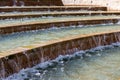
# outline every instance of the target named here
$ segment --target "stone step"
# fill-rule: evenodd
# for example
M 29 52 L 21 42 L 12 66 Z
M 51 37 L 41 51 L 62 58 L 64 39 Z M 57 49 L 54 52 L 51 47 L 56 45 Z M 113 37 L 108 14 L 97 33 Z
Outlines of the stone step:
M 71 16 L 88 16 L 103 15 L 120 15 L 120 11 L 96 11 L 98 12 L 94 11 L 82 11 L 84 12 L 80 11 L 73 11 L 75 12 L 71 11 L 69 12 L 46 12 L 48 13 L 42 12 L 33 12 L 19 13 L 10 13 L 0 14 L 0 18 L 1 20 L 8 19 L 12 19 L 27 18 L 31 18 L 46 17 L 50 17 L 48 16 L 56 17 Z
M 29 21 L 25 22 L 26 21 L 22 22 L 24 21 L 20 22 L 22 21 L 18 22 L 14 22 L 16 21 L 10 22 L 8 23 L 4 21 L 4 24 L 1 24 L 0 27 L 0 34 L 5 34 L 17 32 L 26 31 L 34 30 L 45 29 L 55 27 L 62 27 L 76 25 L 88 25 L 103 24 L 107 24 L 112 23 L 114 24 L 119 22 L 120 17 L 118 16 L 104 16 L 100 17 L 102 16 L 93 17 L 89 16 L 90 17 L 80 17 L 76 16 L 78 17 L 63 18 L 61 18 L 53 19 L 55 18 L 51 19 L 52 18 L 48 19 L 39 20 L 37 21 L 38 20 L 33 21 Z
M 50 60 L 54 59 L 60 55 L 65 55 L 69 54 L 69 55 L 74 53 L 75 52 L 79 50 L 85 50 L 97 47 L 98 46 L 102 46 L 109 45 L 116 42 L 120 42 L 119 36 L 117 35 L 120 35 L 120 30 L 114 30 L 116 31 L 112 31 L 97 33 L 85 35 L 80 35 L 72 36 L 57 40 L 49 41 L 45 43 L 41 44 L 34 45 L 30 47 L 20 47 L 16 49 L 9 51 L 3 52 L 5 53 L 0 53 L 0 73 L 1 77 L 6 77 L 13 74 L 18 72 L 22 69 L 23 69 L 35 66 L 36 64 L 41 63 L 41 61 L 44 57 L 44 61 Z M 3 72 L 4 69 L 4 74 Z
M 1 35 L 0 40 L 0 53 L 6 51 L 6 50 L 10 50 L 18 47 L 26 47 L 24 46 L 32 47 L 29 45 L 35 44 L 46 43 L 47 41 L 54 40 L 58 40 L 65 37 L 79 35 L 83 35 L 83 34 L 85 35 L 93 33 L 99 33 L 104 31 L 105 32 L 113 30 L 120 30 L 120 28 L 119 24 L 114 24 L 116 25 L 112 24 L 111 25 L 109 24 L 105 24 L 107 25 L 102 25 L 82 26 L 81 25 L 77 26 L 69 26 L 68 28 L 62 27 L 64 28 L 55 28 L 43 30 L 30 31 L 24 32 L 15 33 L 13 34 Z
M 37 11 L 78 11 L 82 10 L 93 11 L 107 11 L 107 7 L 93 6 L 33 6 L 29 7 L 31 6 L 27 7 L 25 6 L 23 7 L 0 7 L 0 12 L 24 12 Z

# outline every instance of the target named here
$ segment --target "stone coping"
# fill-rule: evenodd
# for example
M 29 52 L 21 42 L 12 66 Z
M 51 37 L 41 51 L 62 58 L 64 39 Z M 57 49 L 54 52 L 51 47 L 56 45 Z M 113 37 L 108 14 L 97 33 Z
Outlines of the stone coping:
M 21 47 L 16 48 L 8 51 L 3 51 L 5 52 L 0 53 L 0 58 L 7 57 L 11 55 L 14 55 L 19 53 L 23 53 L 27 51 L 32 50 L 39 48 L 46 47 L 44 46 L 49 46 L 53 44 L 65 42 L 73 40 L 86 38 L 94 36 L 102 35 L 107 34 L 116 33 L 120 32 L 120 30 L 114 30 L 110 31 L 97 33 L 88 34 L 84 34 L 80 35 L 72 36 L 69 37 L 69 36 L 62 38 L 58 40 L 51 40 L 44 43 L 35 44 Z

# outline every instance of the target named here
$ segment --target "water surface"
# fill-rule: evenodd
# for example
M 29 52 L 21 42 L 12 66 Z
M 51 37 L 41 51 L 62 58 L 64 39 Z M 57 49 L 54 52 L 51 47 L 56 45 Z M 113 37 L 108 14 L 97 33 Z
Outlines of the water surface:
M 72 26 L 68 28 L 64 28 L 50 29 L 44 30 L 32 31 L 17 33 L 5 35 L 0 35 L 0 52 L 3 52 L 7 50 L 13 49 L 18 47 L 27 46 L 34 44 L 38 44 L 48 41 L 53 40 L 57 40 L 65 37 L 79 35 L 94 33 L 105 32 L 113 30 L 119 30 L 120 28 L 120 26 L 118 25 L 110 25 L 108 26 L 103 25 L 99 26 L 84 26 L 82 29 L 81 26 Z
M 29 24 L 38 22 L 41 23 L 45 22 L 43 23 L 48 22 L 55 22 L 64 21 L 68 21 L 72 20 L 70 21 L 79 20 L 88 20 L 86 19 L 90 20 L 93 19 L 97 19 L 110 18 L 108 19 L 112 18 L 116 18 L 120 17 L 120 16 L 112 15 L 102 16 L 104 15 L 99 15 L 95 16 L 91 16 L 93 17 L 89 16 L 69 16 L 55 17 L 51 16 L 47 17 L 42 16 L 44 17 L 30 18 L 26 18 L 16 19 L 12 19 L 0 20 L 0 25 L 1 23 L 0 27 L 3 26 L 1 27 L 6 26 L 15 25 L 19 24 L 19 25 L 23 24 L 27 24 L 25 23 Z

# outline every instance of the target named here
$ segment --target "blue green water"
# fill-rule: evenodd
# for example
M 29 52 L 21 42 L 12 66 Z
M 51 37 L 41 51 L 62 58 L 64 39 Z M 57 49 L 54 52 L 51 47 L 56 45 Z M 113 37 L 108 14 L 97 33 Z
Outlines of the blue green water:
M 36 65 L 38 66 L 30 69 L 24 70 L 23 70 L 19 73 L 6 79 L 7 80 L 120 80 L 120 47 L 118 47 L 108 46 L 110 47 L 100 48 L 96 50 L 91 51 L 93 52 L 88 51 L 84 52 L 84 53 L 81 58 L 77 56 L 72 58 L 65 62 L 61 60 L 56 66 L 50 67 L 44 70 L 41 70 L 40 65 L 42 64 Z
M 5 52 L 3 51 L 9 50 L 20 47 L 29 46 L 33 44 L 38 44 L 43 43 L 47 41 L 54 40 L 58 40 L 65 37 L 70 36 L 80 35 L 87 34 L 97 33 L 110 31 L 113 30 L 119 30 L 120 28 L 120 26 L 118 25 L 98 25 L 94 26 L 83 26 L 83 28 L 80 27 L 82 26 L 72 26 L 68 28 L 60 28 L 56 29 L 54 28 L 55 29 L 40 30 L 36 31 L 24 32 L 11 34 L 5 35 L 0 35 L 0 52 Z

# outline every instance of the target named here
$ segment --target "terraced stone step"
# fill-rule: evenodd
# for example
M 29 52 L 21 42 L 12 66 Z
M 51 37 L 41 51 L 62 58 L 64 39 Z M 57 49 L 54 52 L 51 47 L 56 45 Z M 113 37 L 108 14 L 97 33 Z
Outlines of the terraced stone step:
M 0 7 L 0 12 L 15 12 L 13 11 L 18 12 L 22 12 L 26 11 L 24 12 L 35 11 L 76 11 L 81 10 L 94 11 L 107 11 L 107 7 L 91 6 L 35 6 L 37 7 L 33 6 L 29 7 L 31 6 L 27 7 Z
M 57 40 L 50 41 L 46 42 L 47 43 L 33 45 L 29 47 L 21 47 L 7 52 L 1 53 L 0 54 L 0 73 L 1 77 L 5 77 L 17 72 L 19 72 L 21 69 L 31 67 L 43 61 L 44 58 L 44 61 L 50 60 L 54 59 L 60 55 L 72 54 L 77 51 L 84 50 L 92 48 L 99 46 L 109 45 L 116 42 L 120 42 L 119 36 L 117 35 L 120 35 L 120 31 L 118 30 L 112 31 L 103 32 L 97 33 L 84 35 L 72 36 L 64 38 Z M 4 74 L 3 71 L 3 67 L 4 69 Z M 3 64 L 4 66 L 4 67 L 2 66 Z
M 53 29 L 41 30 L 25 32 L 11 34 L 5 35 L 0 35 L 1 36 L 0 39 L 0 52 L 4 52 L 4 51 L 12 49 L 23 46 L 28 46 L 34 44 L 46 43 L 47 41 L 54 40 L 58 40 L 65 37 L 70 36 L 81 35 L 85 35 L 94 33 L 105 32 L 113 30 L 119 30 L 120 28 L 120 26 L 118 25 L 105 25 L 107 26 L 103 25 L 105 26 L 100 25 L 88 26 L 82 26 L 78 25 L 80 26 L 70 26 L 67 28 L 64 27 L 64 28 Z
M 46 18 L 45 19 L 43 18 L 44 19 L 40 18 L 35 19 L 19 20 L 15 20 L 17 19 L 9 21 L 8 19 L 8 21 L 2 20 L 4 21 L 0 21 L 1 22 L 0 25 L 1 23 L 0 28 L 0 34 L 5 34 L 17 32 L 26 31 L 34 30 L 45 29 L 55 27 L 62 27 L 76 25 L 90 25 L 101 24 L 105 24 L 112 23 L 114 24 L 119 22 L 120 17 L 118 16 L 96 16 L 92 17 L 90 16 L 86 17 L 85 15 L 85 17 L 77 16 L 74 16 L 70 17 L 65 17 L 49 18 L 50 19 Z
M 0 14 L 0 18 L 1 20 L 8 19 L 12 19 L 27 18 L 31 18 L 46 17 L 51 17 L 49 16 L 54 17 L 61 17 L 66 16 L 64 17 L 69 16 L 88 16 L 103 15 L 120 15 L 120 12 L 118 11 L 96 11 L 98 12 L 94 11 L 76 11 L 72 12 L 74 11 L 70 11 L 68 12 L 45 12 L 47 13 L 43 12 L 29 12 L 15 13 L 10 13 Z

